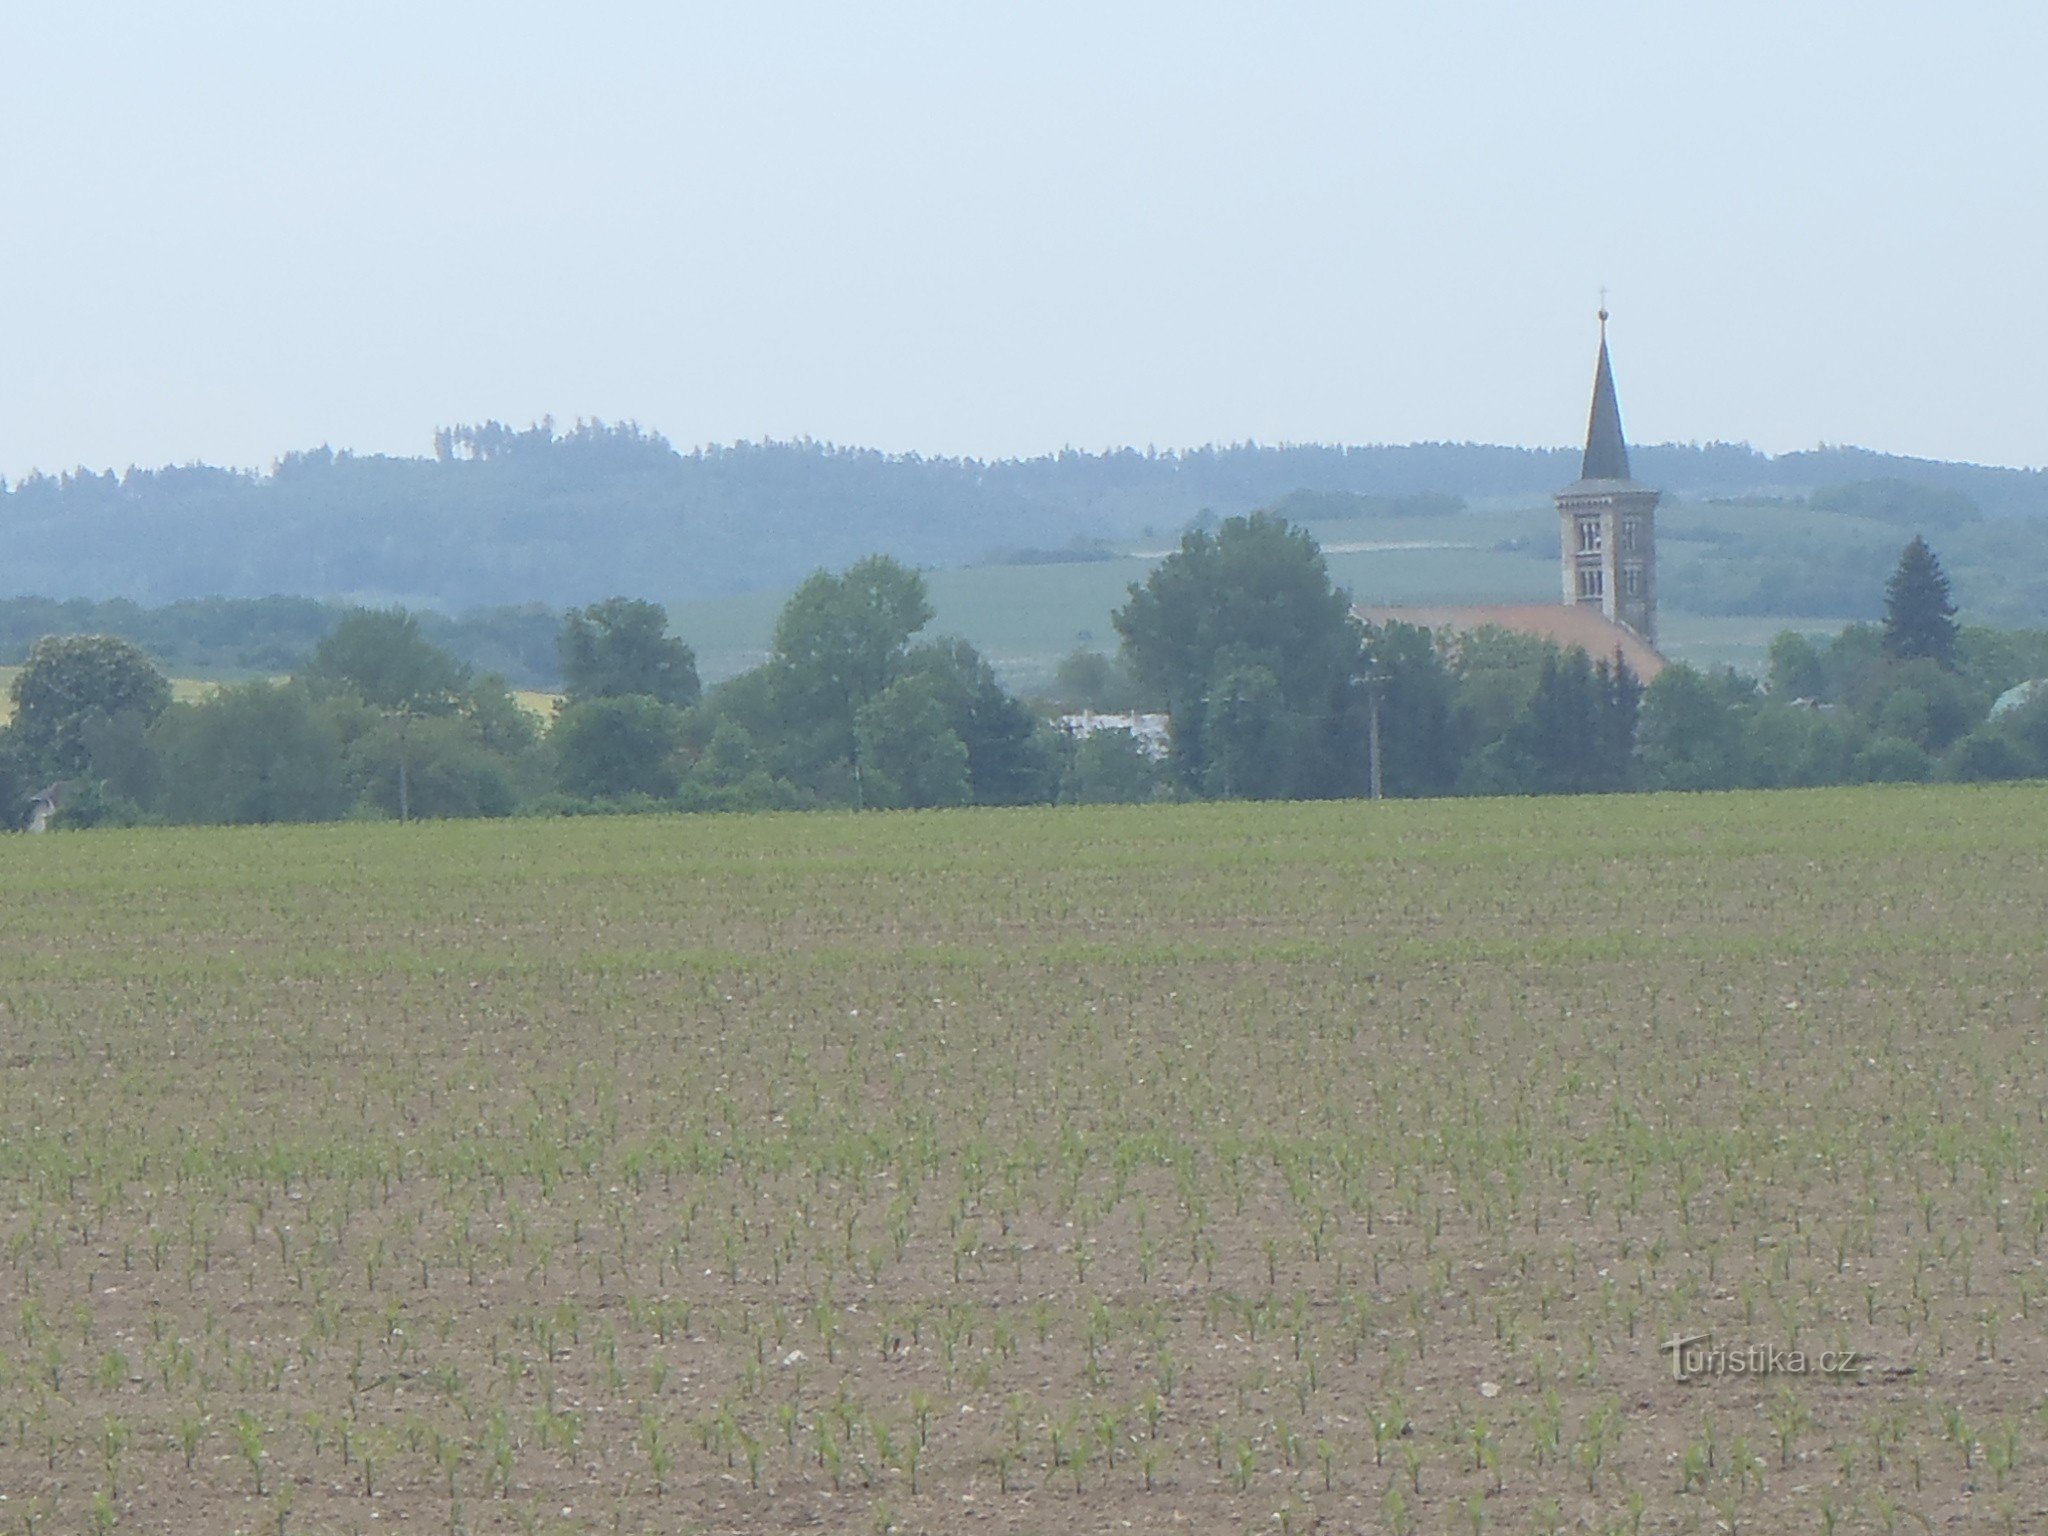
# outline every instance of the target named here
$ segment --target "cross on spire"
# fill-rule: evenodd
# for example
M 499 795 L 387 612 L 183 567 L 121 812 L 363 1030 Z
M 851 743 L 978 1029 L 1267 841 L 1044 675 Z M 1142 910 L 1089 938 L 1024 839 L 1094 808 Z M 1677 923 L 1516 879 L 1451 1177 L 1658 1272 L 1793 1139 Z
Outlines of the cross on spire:
M 1602 307 L 1599 312 L 1601 336 L 1581 478 L 1626 481 L 1630 478 L 1629 464 L 1609 357 L 1605 330 L 1608 317 L 1603 291 Z

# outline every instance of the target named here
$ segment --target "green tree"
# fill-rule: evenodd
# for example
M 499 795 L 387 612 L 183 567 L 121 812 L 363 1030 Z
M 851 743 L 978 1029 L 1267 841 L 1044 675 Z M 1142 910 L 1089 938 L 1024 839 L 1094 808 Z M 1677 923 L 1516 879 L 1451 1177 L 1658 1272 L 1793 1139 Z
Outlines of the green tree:
M 540 745 L 542 737 L 541 721 L 512 695 L 502 678 L 494 674 L 488 674 L 473 680 L 461 706 L 461 712 L 481 745 L 500 756 L 517 761 L 533 759 Z
M 1810 743 L 1812 723 L 1825 717 L 1812 708 L 1784 703 L 1775 695 L 1751 712 L 1746 723 L 1742 756 L 1747 768 L 1746 784 L 1758 788 L 1777 788 L 1797 783 L 1800 765 Z
M 1634 759 L 1639 736 L 1641 703 L 1645 692 L 1644 686 L 1618 655 L 1611 661 L 1603 660 L 1595 666 L 1596 715 L 1591 746 L 1596 759 L 1591 771 L 1593 787 L 1606 792 L 1632 787 Z
M 1062 779 L 1060 798 L 1063 804 L 1143 803 L 1156 799 L 1161 790 L 1159 767 L 1131 731 L 1099 727 L 1073 745 L 1070 760 Z
M 317 695 L 349 691 L 380 711 L 430 715 L 455 713 L 460 707 L 469 681 L 467 669 L 423 636 L 417 618 L 401 609 L 359 609 L 351 611 L 319 642 L 301 676 Z
M 2048 765 L 2048 690 L 2036 690 L 2031 698 L 2017 709 L 2000 718 L 1997 725 L 2044 763 Z
M 1285 794 L 1289 782 L 1290 724 L 1278 680 L 1267 667 L 1253 663 L 1229 667 L 1215 681 L 1202 705 L 1201 730 L 1205 758 L 1202 788 L 1206 793 L 1223 798 L 1271 799 Z
M 1057 773 L 1056 753 L 1046 731 L 1029 709 L 1003 688 L 992 667 L 966 640 L 951 637 L 916 646 L 906 654 L 901 676 L 926 679 L 946 709 L 949 726 L 967 748 L 972 800 L 984 805 L 1042 803 L 1053 797 Z
M 89 778 L 97 793 L 97 810 L 104 821 L 126 824 L 140 820 L 155 803 L 161 787 L 160 763 L 148 737 L 152 723 L 139 710 L 126 710 L 112 716 L 95 715 L 86 721 L 81 737 L 89 760 Z M 64 820 L 71 825 L 80 825 L 93 808 L 76 796 L 64 808 Z
M 1645 772 L 1651 787 L 1674 790 L 1734 789 L 1745 782 L 1745 723 L 1729 688 L 1683 664 L 1667 667 L 1643 694 L 1639 743 Z
M 678 798 L 682 808 L 694 811 L 741 811 L 796 808 L 801 802 L 793 787 L 769 773 L 766 759 L 745 729 L 733 719 L 719 720 L 685 776 Z
M 1459 765 L 1453 732 L 1453 714 L 1458 686 L 1428 630 L 1398 623 L 1369 630 L 1366 643 L 1369 677 L 1379 696 L 1383 792 L 1395 796 L 1422 796 L 1446 793 L 1455 782 Z
M 393 817 L 430 819 L 505 816 L 512 812 L 518 800 L 518 764 L 487 746 L 469 720 L 456 717 L 407 718 L 380 715 L 347 746 L 343 761 L 358 806 Z
M 1827 697 L 1827 678 L 1821 648 L 1807 635 L 1786 629 L 1773 638 L 1768 654 L 1770 692 L 1774 698 L 1788 702 L 1795 699 L 1821 699 Z
M 1627 787 L 1632 780 L 1642 686 L 1630 670 L 1605 660 L 1594 663 L 1582 648 L 1563 651 L 1543 639 L 1488 626 L 1457 637 L 1452 654 L 1453 693 L 1451 730 L 1457 793 L 1482 795 L 1609 792 Z
M 1883 631 L 1878 625 L 1855 623 L 1846 627 L 1819 652 L 1825 683 L 1817 697 L 1863 710 L 1873 696 L 1884 689 L 1892 661 L 1885 651 Z
M 1461 762 L 1459 791 L 1476 792 L 1463 781 L 1474 759 L 1491 743 L 1502 741 L 1525 712 L 1540 682 L 1543 666 L 1555 655 L 1555 647 L 1543 639 L 1490 625 L 1457 636 L 1452 645 L 1450 666 L 1455 685 L 1452 714 L 1453 755 Z M 1491 785 L 1478 793 L 1518 792 L 1519 784 L 1506 788 Z
M 779 766 L 780 750 L 793 731 L 783 712 L 784 700 L 772 664 L 753 667 L 724 681 L 707 691 L 699 705 L 689 712 L 691 746 L 701 754 L 719 725 L 730 722 L 739 728 L 772 771 Z
M 692 767 L 692 775 L 707 788 L 723 788 L 738 785 L 764 771 L 765 765 L 761 755 L 746 730 L 734 721 L 727 720 L 717 723 L 705 747 Z
M 1966 625 L 1959 630 L 1955 669 L 1986 698 L 1993 698 L 2020 683 L 2048 675 L 2048 630 L 2005 630 Z
M 21 828 L 31 808 L 31 798 L 49 781 L 40 775 L 12 731 L 0 728 L 0 831 L 11 832 Z
M 1931 777 L 1933 765 L 1928 753 L 1915 742 L 1898 737 L 1876 736 L 1871 739 L 1855 757 L 1851 770 L 1854 779 L 1868 783 L 1919 782 Z
M 1937 557 L 1922 537 L 1916 536 L 1902 551 L 1898 564 L 1886 587 L 1883 638 L 1885 653 L 1897 659 L 1927 658 L 1948 669 L 1954 666 L 1957 641 L 1956 610 L 1952 602 L 1949 583 Z
M 1521 788 L 1534 793 L 1589 793 L 1614 791 L 1624 787 L 1634 746 L 1641 689 L 1629 670 L 1606 663 L 1592 664 L 1583 648 L 1553 653 L 1543 664 L 1535 691 L 1505 738 L 1505 751 L 1524 780 Z
M 146 655 L 133 644 L 104 634 L 47 637 L 37 642 L 10 686 L 15 712 L 6 734 L 24 777 L 48 779 L 85 773 L 91 761 L 86 739 L 91 722 L 131 715 L 146 725 L 160 716 L 170 703 L 170 685 Z
M 933 614 L 922 577 L 888 557 L 877 555 L 860 560 L 840 575 L 819 571 L 806 580 L 789 599 L 775 627 L 771 677 L 778 714 L 790 738 L 791 755 L 807 769 L 835 763 L 858 766 L 857 716 L 897 679 L 910 639 L 928 623 Z
M 1985 725 L 1958 740 L 1941 764 L 1943 777 L 1960 782 L 1984 782 L 2042 777 L 2044 766 L 2042 759 L 2027 742 L 1993 725 Z
M 1895 662 L 1878 675 L 1863 710 L 1874 736 L 1906 739 L 1934 754 L 1943 751 L 1983 719 L 1990 701 L 1958 675 L 1928 657 Z
M 1906 740 L 1925 750 L 1930 747 L 1931 703 L 1927 695 L 1917 688 L 1902 686 L 1891 689 L 1885 696 L 1870 723 L 1873 737 Z
M 1804 737 L 1789 782 L 1794 786 L 1811 787 L 1852 782 L 1854 759 L 1864 740 L 1854 722 L 1815 713 L 1807 722 Z
M 403 822 L 416 813 L 435 817 L 499 813 L 514 790 L 513 758 L 533 750 L 522 717 L 499 678 L 475 679 L 468 668 L 426 638 L 415 615 L 395 609 L 351 611 L 317 646 L 302 676 L 308 688 L 331 704 L 342 727 L 350 771 L 366 808 L 387 809 Z M 413 781 L 417 767 L 423 767 L 433 781 L 416 805 Z M 350 719 L 349 699 L 375 713 L 382 723 Z M 454 729 L 426 726 L 424 721 L 463 721 Z M 486 734 L 502 739 L 502 749 L 486 745 Z
M 149 735 L 161 776 L 159 807 L 169 820 L 206 823 L 268 823 L 322 821 L 341 817 L 349 802 L 339 732 L 332 720 L 303 688 L 259 681 L 224 689 L 201 703 L 175 706 L 160 718 Z
M 565 614 L 557 644 L 565 691 L 570 700 L 647 695 L 666 704 L 685 707 L 696 703 L 701 692 L 694 651 L 680 640 L 667 635 L 667 611 L 658 603 L 617 597 Z
M 1124 660 L 1083 645 L 1063 658 L 1057 668 L 1048 699 L 1068 710 L 1088 710 L 1117 713 L 1133 711 L 1141 707 L 1141 691 Z
M 1113 616 L 1132 670 L 1148 693 L 1164 702 L 1173 719 L 1172 765 L 1185 785 L 1197 789 L 1232 783 L 1233 791 L 1313 796 L 1358 792 L 1364 781 L 1364 629 L 1351 613 L 1350 597 L 1332 584 L 1320 550 L 1308 532 L 1266 512 L 1227 519 L 1215 533 L 1195 527 Z M 1227 747 L 1213 750 L 1206 735 L 1213 721 L 1233 733 Z M 1253 727 L 1270 733 L 1262 749 L 1244 734 Z M 1272 680 L 1270 691 L 1251 674 L 1258 670 Z
M 556 759 L 557 783 L 568 794 L 604 799 L 642 794 L 662 801 L 676 794 L 683 769 L 679 754 L 685 724 L 681 710 L 642 695 L 584 700 L 566 705 L 560 712 L 548 737 Z
M 973 796 L 969 749 L 952 727 L 940 689 L 929 676 L 912 675 L 891 684 L 862 706 L 857 720 L 858 752 L 864 803 L 880 806 L 920 808 L 966 804 Z

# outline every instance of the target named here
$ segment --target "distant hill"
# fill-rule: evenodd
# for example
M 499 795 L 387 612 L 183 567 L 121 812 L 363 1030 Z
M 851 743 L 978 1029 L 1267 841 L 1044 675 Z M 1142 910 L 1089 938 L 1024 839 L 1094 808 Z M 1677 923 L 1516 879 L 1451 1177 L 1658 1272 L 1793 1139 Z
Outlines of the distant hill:
M 1077 452 L 995 462 L 896 455 L 810 442 L 743 444 L 680 452 L 654 432 L 590 422 L 560 433 L 548 422 L 523 431 L 488 423 L 437 432 L 433 457 L 360 456 L 324 449 L 286 455 L 265 475 L 200 466 L 32 477 L 0 493 L 0 533 L 10 554 L 0 572 L 0 594 L 166 603 L 192 598 L 284 595 L 406 604 L 445 611 L 537 603 L 561 607 L 624 591 L 673 602 L 789 587 L 810 571 L 880 550 L 922 567 L 971 566 L 999 552 L 1081 550 L 1097 539 L 1169 541 L 1202 511 L 1227 516 L 1304 492 L 1370 498 L 1432 497 L 1491 505 L 1540 500 L 1577 473 L 1577 452 L 1458 444 L 1359 447 L 1234 445 L 1169 452 Z M 1635 450 L 1637 477 L 1687 497 L 1794 495 L 1855 482 L 1904 481 L 1941 489 L 1992 519 L 2048 517 L 2048 474 L 1927 461 L 1835 448 L 1772 457 L 1738 445 L 1658 445 Z

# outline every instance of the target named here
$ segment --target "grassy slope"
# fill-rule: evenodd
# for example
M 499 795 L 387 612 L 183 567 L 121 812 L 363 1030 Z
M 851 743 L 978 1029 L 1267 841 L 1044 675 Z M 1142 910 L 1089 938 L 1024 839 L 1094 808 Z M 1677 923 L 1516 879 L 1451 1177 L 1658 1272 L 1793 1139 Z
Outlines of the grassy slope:
M 1683 797 L 112 832 L 0 840 L 1 1123 L 0 1294 L 27 1432 L 0 1435 L 0 1487 L 56 1529 L 84 1529 L 113 1424 L 124 1527 L 266 1530 L 284 1518 L 256 1481 L 295 1488 L 294 1527 L 367 1530 L 360 1453 L 373 1456 L 383 1525 L 446 1523 L 452 1487 L 471 1531 L 509 1531 L 543 1508 L 567 1530 L 1116 1528 L 1188 1531 L 1397 1528 L 1388 1488 L 1423 1531 L 1463 1530 L 1475 1499 L 1490 1530 L 1629 1528 L 1631 1493 L 1647 1501 L 1646 1530 L 1777 1529 L 1987 1528 L 2048 1503 L 2038 1168 L 2048 1165 L 2038 920 L 2048 896 L 2048 790 L 2038 786 Z M 1859 1348 L 1875 1366 L 1865 1386 L 1807 1378 L 1674 1385 L 1657 1340 L 1709 1328 L 1723 1344 Z
M 932 570 L 926 576 L 936 612 L 931 632 L 964 635 L 1001 668 L 1013 687 L 1028 690 L 1048 682 L 1060 658 L 1081 645 L 1112 651 L 1118 642 L 1109 617 L 1156 562 L 1140 556 L 1108 561 Z M 1365 601 L 1546 601 L 1555 591 L 1554 565 L 1526 554 L 1496 552 L 1490 546 L 1519 526 L 1521 519 L 1477 514 L 1467 519 L 1328 524 L 1314 530 L 1331 551 L 1327 557 L 1334 579 Z M 765 658 L 785 593 L 775 592 L 672 604 L 672 627 L 695 647 L 706 682 L 721 680 Z M 1471 547 L 1346 551 L 1341 546 L 1356 543 L 1445 543 Z
M 1556 600 L 1555 520 L 1548 508 L 1476 511 L 1450 518 L 1336 522 L 1313 526 L 1335 580 L 1362 601 L 1390 603 L 1545 602 Z M 932 632 L 964 635 L 996 663 L 1012 686 L 1027 691 L 1048 682 L 1059 659 L 1081 645 L 1112 651 L 1118 642 L 1109 616 L 1150 569 L 1153 559 L 1132 557 L 1105 562 L 935 570 L 926 575 L 937 612 Z M 1675 546 L 1668 554 L 1679 575 L 1664 588 L 1666 653 L 1702 665 L 1730 664 L 1759 671 L 1769 639 L 1785 627 L 1827 634 L 1844 621 L 1788 615 L 1724 618 L 1695 615 L 1685 608 L 1683 570 L 1688 551 Z M 672 626 L 696 648 L 706 682 L 721 680 L 765 658 L 784 593 L 775 592 L 672 604 Z M 1727 527 L 1753 537 L 1791 522 L 1817 534 L 1892 537 L 1864 522 L 1794 508 L 1730 508 L 1686 509 L 1687 527 Z M 1358 543 L 1455 547 L 1346 550 Z M 1530 542 L 1527 550 L 1505 551 L 1495 546 L 1516 539 Z M 1141 547 L 1156 556 L 1157 542 Z

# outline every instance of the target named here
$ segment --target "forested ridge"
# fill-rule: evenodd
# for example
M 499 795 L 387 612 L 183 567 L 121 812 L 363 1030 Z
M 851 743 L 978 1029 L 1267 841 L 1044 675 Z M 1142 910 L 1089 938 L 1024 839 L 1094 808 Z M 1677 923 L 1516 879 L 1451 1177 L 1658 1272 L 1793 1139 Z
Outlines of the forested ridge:
M 205 597 L 332 596 L 445 610 L 538 603 L 560 608 L 626 589 L 673 600 L 792 586 L 818 567 L 839 568 L 876 549 L 924 567 L 969 564 L 1002 550 L 1057 549 L 1096 538 L 1169 537 L 1204 510 L 1225 516 L 1276 503 L 1294 492 L 1539 498 L 1577 475 L 1577 452 L 1444 443 L 1362 447 L 1238 444 L 1168 452 L 1130 449 L 994 461 L 891 454 L 808 441 L 744 443 L 679 451 L 660 435 L 630 424 L 581 423 L 564 431 L 546 422 L 522 431 L 491 423 L 436 432 L 432 456 L 405 458 L 320 449 L 287 454 L 264 473 L 199 466 L 33 475 L 0 492 L 0 530 L 9 550 L 0 595 L 131 600 L 152 605 Z M 1901 478 L 1950 492 L 1991 518 L 2048 515 L 2048 474 L 1912 460 L 1841 447 L 1771 457 L 1737 444 L 1646 446 L 1635 451 L 1637 477 L 1680 495 L 1802 494 L 1838 484 Z

